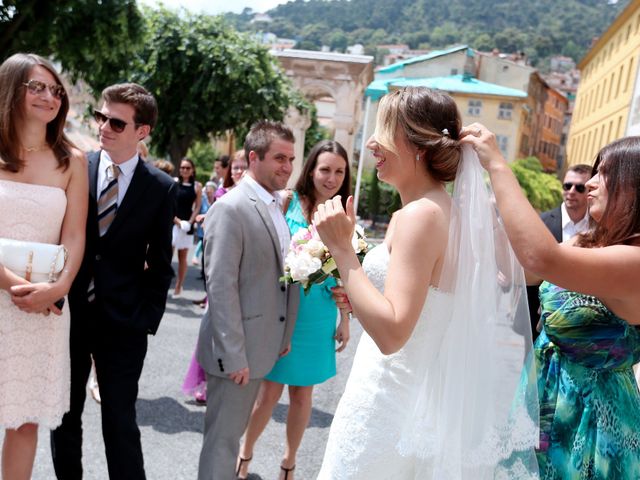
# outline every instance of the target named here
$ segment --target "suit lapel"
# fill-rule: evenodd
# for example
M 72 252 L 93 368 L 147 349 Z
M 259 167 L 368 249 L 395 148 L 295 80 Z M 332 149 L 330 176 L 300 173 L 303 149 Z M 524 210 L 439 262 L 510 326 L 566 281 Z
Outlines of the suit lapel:
M 282 257 L 279 238 L 272 219 L 267 207 L 257 196 L 257 195 L 247 182 L 241 182 L 237 188 L 241 188 L 253 203 L 261 218 L 269 234 L 276 253 L 278 264 L 282 270 L 284 263 Z
M 552 230 L 553 235 L 560 244 L 563 238 L 563 232 L 562 217 L 561 206 L 552 211 L 552 215 L 554 218 L 554 227 Z
M 105 237 L 114 233 L 119 228 L 129 215 L 148 186 L 149 174 L 142 160 L 139 159 L 135 170 L 121 205 L 118 206 L 117 212 L 113 221 L 106 233 Z
M 90 200 L 94 205 L 97 201 L 97 187 L 98 171 L 100 160 L 100 151 L 96 152 L 93 152 L 88 155 L 89 167 L 88 166 L 89 174 L 89 186 Z

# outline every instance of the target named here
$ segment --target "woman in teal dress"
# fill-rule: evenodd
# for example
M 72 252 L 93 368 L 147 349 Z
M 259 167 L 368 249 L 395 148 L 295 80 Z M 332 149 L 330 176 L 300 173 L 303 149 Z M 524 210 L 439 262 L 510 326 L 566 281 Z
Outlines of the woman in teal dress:
M 591 229 L 559 246 L 524 196 L 513 174 L 500 154 L 493 134 L 479 123 L 464 128 L 464 141 L 473 145 L 490 176 L 498 206 L 514 251 L 528 274 L 527 279 L 541 284 L 540 289 L 542 331 L 534 347 L 540 411 L 540 442 L 537 454 L 540 478 L 544 480 L 619 480 L 640 478 L 640 395 L 631 367 L 640 360 L 640 180 L 640 137 L 626 137 L 605 146 L 596 157 L 593 177 L 587 183 Z
M 348 316 L 342 316 L 337 327 L 338 310 L 332 296 L 332 288 L 336 286 L 335 281 L 331 279 L 320 285 L 314 285 L 306 295 L 301 291 L 298 313 L 289 353 L 280 359 L 265 378 L 252 412 L 238 460 L 237 478 L 247 478 L 249 462 L 252 458 L 254 445 L 270 419 L 273 410 L 283 391 L 284 385 L 289 385 L 290 406 L 287 421 L 287 434 L 285 451 L 280 468 L 280 479 L 293 480 L 296 454 L 311 414 L 313 385 L 321 383 L 336 375 L 336 363 L 335 352 L 345 348 L 349 338 Z M 326 140 L 315 145 L 309 154 L 293 192 L 288 192 L 285 201 L 285 216 L 292 235 L 300 228 L 306 228 L 317 206 L 338 194 L 345 202 L 350 193 L 350 173 L 347 153 L 338 142 Z M 336 351 L 336 340 L 340 344 Z

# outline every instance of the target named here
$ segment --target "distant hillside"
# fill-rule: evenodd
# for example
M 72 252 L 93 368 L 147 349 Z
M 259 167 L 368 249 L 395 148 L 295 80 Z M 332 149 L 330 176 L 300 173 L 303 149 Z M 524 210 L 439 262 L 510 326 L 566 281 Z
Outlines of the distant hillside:
M 629 0 L 621 0 L 615 3 L 610 0 L 497 0 L 295 0 L 267 12 L 275 20 L 269 24 L 249 24 L 253 13 L 248 9 L 239 15 L 228 14 L 227 18 L 242 30 L 267 29 L 280 37 L 298 39 L 299 48 L 318 49 L 325 44 L 336 50 L 342 50 L 353 43 L 362 43 L 367 49 L 367 53 L 376 54 L 375 45 L 406 42 L 412 48 L 437 48 L 457 43 L 465 43 L 477 49 L 486 50 L 497 48 L 504 52 L 524 51 L 534 64 L 542 62 L 552 55 L 563 54 L 578 60 L 585 54 L 591 44 L 592 38 L 600 35 L 627 4 Z

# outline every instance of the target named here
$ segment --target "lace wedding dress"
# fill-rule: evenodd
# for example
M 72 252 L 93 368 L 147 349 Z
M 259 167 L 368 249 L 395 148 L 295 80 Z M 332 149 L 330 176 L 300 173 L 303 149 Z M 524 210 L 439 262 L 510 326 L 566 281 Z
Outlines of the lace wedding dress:
M 37 423 L 47 428 L 54 428 L 61 423 L 62 416 L 69 408 L 70 367 L 69 352 L 69 309 L 65 303 L 62 316 L 24 313 L 13 304 L 8 291 L 0 290 L 0 425 L 4 428 L 16 428 L 25 423 Z M 54 187 L 0 180 L 0 237 L 46 243 L 59 243 L 61 226 L 65 214 L 67 202 L 64 190 Z
M 397 448 L 402 428 L 414 404 L 416 392 L 424 376 L 423 370 L 433 363 L 437 355 L 448 325 L 443 319 L 449 318 L 452 296 L 432 287 L 429 291 L 422 311 L 411 337 L 402 349 L 394 354 L 385 356 L 366 332 L 362 334 L 345 391 L 339 403 L 332 423 L 324 459 L 318 480 L 360 479 L 364 480 L 411 479 L 416 478 L 417 470 L 414 456 L 401 456 Z M 383 291 L 386 276 L 389 253 L 386 244 L 382 243 L 370 251 L 365 258 L 363 266 L 369 278 L 379 291 Z

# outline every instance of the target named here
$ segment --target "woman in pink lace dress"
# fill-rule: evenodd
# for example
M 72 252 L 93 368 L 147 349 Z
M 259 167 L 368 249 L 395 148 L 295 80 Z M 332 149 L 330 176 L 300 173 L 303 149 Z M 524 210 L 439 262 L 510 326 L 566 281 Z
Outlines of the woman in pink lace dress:
M 75 148 L 62 132 L 70 104 L 61 81 L 51 64 L 41 57 L 31 54 L 15 54 L 0 65 L 0 238 L 66 245 L 69 255 L 64 270 L 55 283 L 30 283 L 0 264 L 0 424 L 5 430 L 2 458 L 2 479 L 30 479 L 36 450 L 38 424 L 52 429 L 59 425 L 70 401 L 69 316 L 67 307 L 58 308 L 53 304 L 66 295 L 82 260 L 88 195 L 87 167 L 83 154 Z

